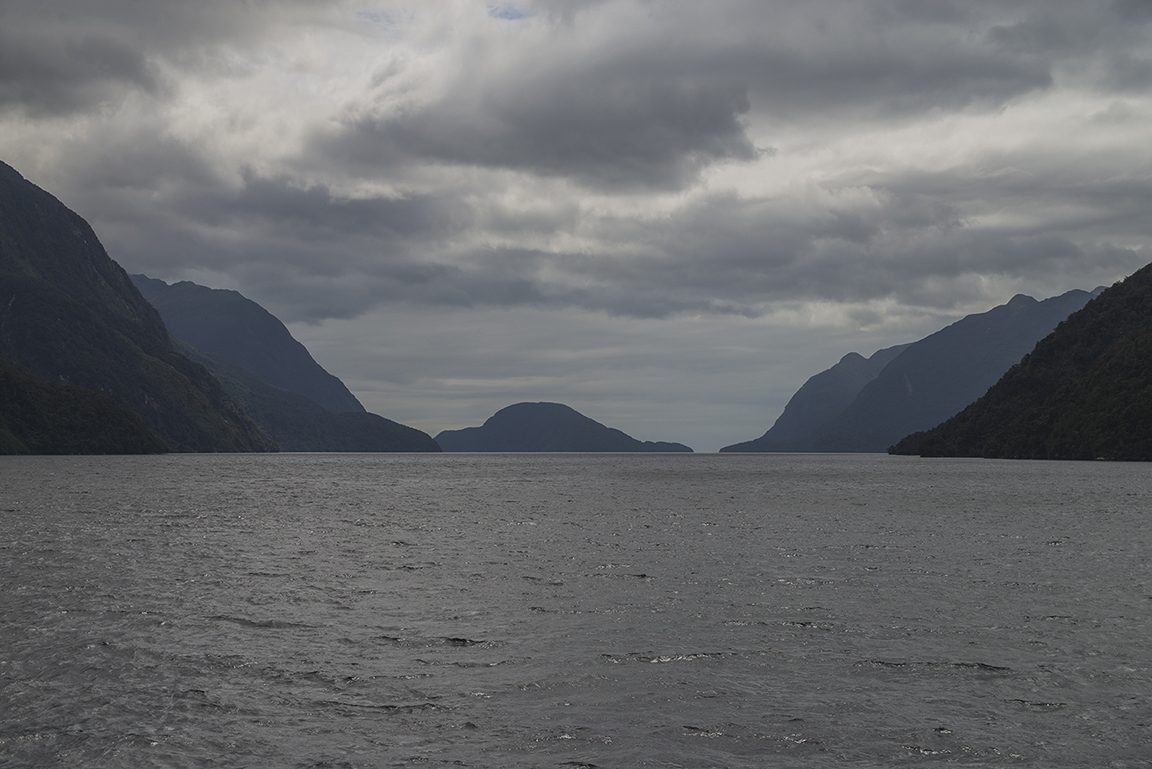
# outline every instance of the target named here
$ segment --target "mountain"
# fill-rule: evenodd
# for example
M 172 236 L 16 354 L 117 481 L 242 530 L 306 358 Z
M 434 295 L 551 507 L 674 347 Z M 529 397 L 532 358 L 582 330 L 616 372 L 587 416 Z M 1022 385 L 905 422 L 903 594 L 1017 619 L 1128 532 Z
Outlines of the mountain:
M 894 453 L 928 456 L 978 456 L 1003 458 L 1152 460 L 1152 264 L 1108 289 L 1064 321 L 976 402 L 933 429 L 907 436 L 890 450 Z
M 37 381 L 73 385 L 104 395 L 132 412 L 169 451 L 273 451 L 277 447 L 236 406 L 210 374 L 175 351 L 160 316 L 133 285 L 125 271 L 108 256 L 88 223 L 8 166 L 0 162 L 0 358 L 9 372 Z
M 164 453 L 165 447 L 132 412 L 108 398 L 79 387 L 37 381 L 5 369 L 0 364 L 0 454 L 133 454 Z
M 984 313 L 970 315 L 929 336 L 899 350 L 871 381 L 865 383 L 846 407 L 804 437 L 794 439 L 784 448 L 726 448 L 733 451 L 884 452 L 904 435 L 939 424 L 978 398 L 1058 323 L 1086 304 L 1095 294 L 1076 290 L 1042 301 L 1022 294 Z M 764 438 L 741 445 L 765 446 Z
M 907 347 L 881 371 L 877 378 L 865 386 L 845 411 L 821 427 L 809 442 L 810 450 L 828 452 L 882 452 L 903 436 L 939 424 L 984 394 L 1000 377 L 1071 313 L 1081 308 L 1093 297 L 1087 291 L 1075 290 L 1040 302 L 1026 295 L 1017 295 L 1009 302 L 984 313 L 971 315 Z
M 340 380 L 322 368 L 286 328 L 282 322 L 258 304 L 234 291 L 214 289 L 187 282 L 171 284 L 142 275 L 131 275 L 132 280 L 146 298 L 155 303 L 180 352 L 209 371 L 239 407 L 287 452 L 439 452 L 440 448 L 430 436 L 418 430 L 367 412 Z
M 236 403 L 278 443 L 283 452 L 438 452 L 440 448 L 430 436 L 418 430 L 365 411 L 333 413 L 303 395 L 273 386 L 224 356 L 207 355 L 178 340 L 178 348 L 189 358 L 204 365 L 219 381 Z
M 799 451 L 817 430 L 848 407 L 866 384 L 872 381 L 889 362 L 909 346 L 900 345 L 877 351 L 868 359 L 855 352 L 848 353 L 834 366 L 808 379 L 789 401 L 781 415 L 770 429 L 758 439 L 721 448 L 720 452 L 778 452 Z
M 518 403 L 500 410 L 481 426 L 440 432 L 435 439 L 445 452 L 691 452 L 690 448 L 678 443 L 638 441 L 619 430 L 608 427 L 585 416 L 565 405 L 554 403 Z
M 186 281 L 171 284 L 142 275 L 130 275 L 131 279 L 143 295 L 160 314 L 170 334 L 206 354 L 228 358 L 269 384 L 306 396 L 331 412 L 365 412 L 364 408 L 340 380 L 321 367 L 302 344 L 295 339 L 281 321 L 255 302 L 234 291 L 210 288 Z

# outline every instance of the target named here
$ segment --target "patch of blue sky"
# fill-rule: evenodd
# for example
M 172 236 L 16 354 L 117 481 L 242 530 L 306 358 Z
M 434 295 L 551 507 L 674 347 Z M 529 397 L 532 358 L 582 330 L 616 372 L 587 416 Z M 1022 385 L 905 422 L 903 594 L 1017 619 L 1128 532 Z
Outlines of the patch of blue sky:
M 355 14 L 357 18 L 371 23 L 385 25 L 393 22 L 389 14 L 378 11 L 362 10 Z
M 493 17 L 508 20 L 516 20 L 530 17 L 532 14 L 513 5 L 505 4 L 494 4 L 488 6 L 488 14 Z

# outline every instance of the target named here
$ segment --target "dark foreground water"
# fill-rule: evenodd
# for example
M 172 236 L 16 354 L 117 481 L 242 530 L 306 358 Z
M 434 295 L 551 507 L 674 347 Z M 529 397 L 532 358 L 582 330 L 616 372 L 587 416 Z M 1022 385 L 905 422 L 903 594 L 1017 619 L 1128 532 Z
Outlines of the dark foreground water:
M 447 767 L 890 767 L 932 765 L 984 767 L 1150 767 L 1152 758 L 1152 465 L 926 460 L 877 456 L 586 455 L 282 455 L 0 459 L 0 767 Z

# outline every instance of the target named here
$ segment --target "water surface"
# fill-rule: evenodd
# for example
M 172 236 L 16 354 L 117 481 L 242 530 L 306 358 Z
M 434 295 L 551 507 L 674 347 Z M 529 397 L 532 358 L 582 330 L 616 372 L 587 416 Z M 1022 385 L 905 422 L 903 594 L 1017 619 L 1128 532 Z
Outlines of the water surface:
M 0 766 L 491 767 L 631 767 L 1152 766 L 1151 465 L 933 460 L 876 455 L 647 455 L 203 455 L 0 458 Z

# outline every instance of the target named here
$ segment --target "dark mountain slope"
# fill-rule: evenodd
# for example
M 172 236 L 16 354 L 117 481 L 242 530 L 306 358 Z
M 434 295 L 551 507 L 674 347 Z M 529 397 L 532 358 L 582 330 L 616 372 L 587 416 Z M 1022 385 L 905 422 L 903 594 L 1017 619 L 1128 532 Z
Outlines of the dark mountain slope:
M 163 453 L 165 448 L 136 415 L 113 401 L 94 392 L 77 387 L 40 382 L 6 370 L 0 364 L 0 454 L 130 454 Z
M 440 432 L 435 440 L 445 452 L 691 452 L 690 448 L 678 443 L 638 441 L 619 430 L 607 427 L 562 404 L 550 403 L 520 403 L 502 409 L 486 421 L 483 426 Z
M 931 456 L 978 456 L 1003 458 L 1152 460 L 1152 264 L 1110 288 L 1064 321 L 1017 365 L 1011 368 L 984 396 L 958 414 L 933 429 L 907 436 L 890 450 L 895 453 Z
M 275 446 L 235 405 L 209 373 L 174 351 L 161 318 L 134 287 L 126 274 L 107 254 L 86 222 L 47 193 L 22 178 L 15 170 L 0 162 L 0 356 L 11 370 L 38 380 L 79 386 L 105 395 L 135 413 L 170 451 L 234 451 L 275 450 Z
M 864 387 L 847 409 L 820 428 L 808 443 L 806 450 L 828 452 L 882 452 L 906 434 L 936 425 L 978 398 L 1057 324 L 1092 299 L 1088 292 L 1077 290 L 1039 302 L 1023 294 L 987 312 L 969 316 L 907 347 Z
M 321 367 L 302 344 L 295 339 L 281 321 L 255 302 L 234 291 L 208 288 L 188 281 L 171 284 L 141 275 L 132 275 L 131 279 L 147 300 L 156 308 L 172 336 L 184 341 L 206 354 L 226 357 L 270 384 L 308 397 L 331 412 L 365 412 L 364 408 L 340 380 Z
M 784 452 L 802 450 L 814 433 L 822 426 L 847 408 L 865 385 L 874 379 L 889 362 L 903 351 L 908 345 L 901 345 L 879 350 L 867 359 L 855 352 L 848 353 L 834 366 L 808 379 L 789 401 L 781 415 L 769 430 L 758 439 L 721 448 L 720 452 Z
M 206 355 L 178 341 L 179 349 L 189 358 L 204 365 L 220 382 L 236 403 L 278 443 L 282 451 L 298 452 L 439 452 L 440 448 L 430 436 L 418 430 L 365 411 L 333 413 L 303 395 L 273 386 L 225 357 Z

